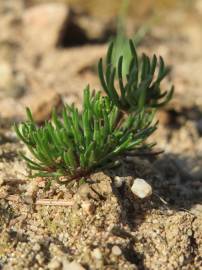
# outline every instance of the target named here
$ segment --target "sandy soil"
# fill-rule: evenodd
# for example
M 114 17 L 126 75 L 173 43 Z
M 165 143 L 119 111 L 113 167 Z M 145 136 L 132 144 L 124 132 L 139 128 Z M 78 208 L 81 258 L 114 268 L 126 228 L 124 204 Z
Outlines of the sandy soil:
M 0 269 L 75 269 L 102 270 L 123 269 L 202 269 L 202 136 L 202 97 L 201 93 L 202 81 L 201 73 L 202 65 L 201 44 L 202 40 L 201 21 L 202 10 L 198 2 L 189 14 L 183 10 L 174 11 L 164 18 L 163 23 L 154 25 L 138 50 L 162 55 L 173 68 L 170 78 L 176 87 L 175 97 L 169 106 L 158 114 L 160 121 L 159 128 L 152 138 L 165 152 L 157 157 L 146 156 L 130 158 L 122 156 L 119 167 L 91 174 L 84 185 L 78 182 L 71 185 L 59 184 L 55 181 L 50 185 L 49 179 L 29 179 L 27 167 L 17 154 L 19 150 L 26 150 L 18 141 L 11 127 L 14 121 L 23 119 L 25 105 L 31 107 L 38 122 L 42 122 L 49 117 L 52 105 L 60 109 L 62 102 L 75 102 L 79 107 L 82 99 L 82 90 L 88 82 L 94 87 L 98 87 L 95 69 L 96 62 L 106 49 L 106 44 L 87 44 L 81 47 L 67 48 L 54 47 L 47 52 L 38 52 L 34 45 L 28 47 L 22 18 L 25 12 L 20 1 L 13 1 L 14 5 L 7 14 L 2 6 L 4 26 L 7 30 L 5 35 L 0 38 L 1 68 L 7 65 L 12 71 L 4 83 L 2 79 L 0 98 L 0 263 Z M 130 189 L 132 181 L 137 177 L 144 178 L 153 187 L 153 195 L 145 200 L 135 198 Z M 116 186 L 115 175 L 124 178 L 124 184 L 120 187 Z

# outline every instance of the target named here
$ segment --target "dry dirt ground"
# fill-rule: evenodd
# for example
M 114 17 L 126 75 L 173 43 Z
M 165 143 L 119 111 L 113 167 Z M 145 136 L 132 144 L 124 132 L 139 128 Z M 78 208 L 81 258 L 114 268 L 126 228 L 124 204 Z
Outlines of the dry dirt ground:
M 14 121 L 21 121 L 24 117 L 24 106 L 30 106 L 34 112 L 35 119 L 40 123 L 50 116 L 50 110 L 54 106 L 60 109 L 62 102 L 74 102 L 80 107 L 82 96 L 82 90 L 88 82 L 94 87 L 98 87 L 95 68 L 97 60 L 103 55 L 106 49 L 106 44 L 101 44 L 114 29 L 107 21 L 100 23 L 81 14 L 72 14 L 71 10 L 59 5 L 56 12 L 44 15 L 47 10 L 37 6 L 38 10 L 25 9 L 21 1 L 12 0 L 0 5 L 1 18 L 0 31 L 0 154 L 0 269 L 31 269 L 70 270 L 161 269 L 202 269 L 202 121 L 202 56 L 201 52 L 202 36 L 201 25 L 202 8 L 201 1 L 195 1 L 195 5 L 190 11 L 176 10 L 166 15 L 161 22 L 154 25 L 138 50 L 162 55 L 173 68 L 170 79 L 176 86 L 175 98 L 167 108 L 159 113 L 160 126 L 153 138 L 164 153 L 156 157 L 121 157 L 119 167 L 95 173 L 88 178 L 86 183 L 60 184 L 53 182 L 51 186 L 48 179 L 29 179 L 27 168 L 16 152 L 25 148 L 18 141 L 11 128 Z M 137 177 L 145 178 L 153 187 L 153 195 L 145 200 L 136 199 L 130 191 L 131 182 Z M 119 188 L 114 176 L 121 176 L 125 183 Z M 46 34 L 53 19 L 54 23 L 53 31 Z M 81 41 L 86 45 L 78 46 Z M 72 42 L 68 48 L 70 38 Z

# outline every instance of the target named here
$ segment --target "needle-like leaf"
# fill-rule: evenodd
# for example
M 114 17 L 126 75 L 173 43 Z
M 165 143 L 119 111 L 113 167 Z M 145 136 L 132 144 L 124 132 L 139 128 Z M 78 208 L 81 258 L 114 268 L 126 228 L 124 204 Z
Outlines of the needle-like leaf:
M 14 129 L 19 138 L 28 148 L 33 158 L 22 155 L 28 166 L 37 176 L 58 177 L 66 175 L 71 179 L 81 177 L 96 169 L 113 163 L 117 157 L 127 152 L 135 149 L 148 148 L 153 146 L 153 144 L 147 144 L 146 139 L 154 132 L 157 127 L 157 123 L 153 123 L 153 119 L 156 111 L 155 109 L 164 105 L 171 99 L 174 90 L 173 86 L 169 91 L 161 91 L 161 82 L 169 72 L 169 68 L 165 66 L 164 60 L 161 56 L 158 62 L 155 54 L 151 59 L 147 56 L 143 54 L 142 59 L 139 59 L 133 42 L 130 39 L 128 48 L 131 58 L 128 66 L 127 77 L 123 73 L 124 56 L 120 56 L 116 64 L 113 63 L 113 57 L 114 43 L 110 44 L 105 61 L 106 67 L 104 68 L 102 58 L 99 62 L 98 67 L 98 74 L 100 79 L 101 85 L 107 96 L 103 96 L 101 92 L 90 91 L 89 84 L 84 90 L 83 108 L 80 112 L 74 105 L 65 105 L 62 111 L 62 115 L 58 115 L 54 109 L 51 120 L 46 122 L 40 128 L 34 121 L 31 111 L 27 108 L 27 120 L 19 125 L 15 124 Z

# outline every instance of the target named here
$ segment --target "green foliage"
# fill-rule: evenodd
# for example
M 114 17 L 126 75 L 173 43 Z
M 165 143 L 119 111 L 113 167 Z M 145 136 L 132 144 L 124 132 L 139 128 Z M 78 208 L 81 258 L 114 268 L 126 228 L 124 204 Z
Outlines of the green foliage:
M 126 26 L 127 24 L 126 19 L 127 19 L 131 2 L 130 0 L 122 0 L 122 2 L 119 14 L 117 18 L 117 22 L 116 33 L 115 37 L 111 38 L 114 45 L 113 48 L 112 59 L 112 63 L 113 67 L 116 67 L 118 63 L 120 57 L 123 56 L 124 60 L 122 64 L 122 73 L 124 77 L 126 76 L 128 71 L 132 56 L 129 49 Z M 149 30 L 148 24 L 144 23 L 141 27 L 140 26 L 134 34 L 133 33 L 132 39 L 136 47 L 140 44 Z
M 65 105 L 60 118 L 53 109 L 51 120 L 46 122 L 42 127 L 37 126 L 32 116 L 31 111 L 27 108 L 27 121 L 14 126 L 16 133 L 20 140 L 26 144 L 34 159 L 32 159 L 21 153 L 31 171 L 36 171 L 34 175 L 59 177 L 60 176 L 68 176 L 68 180 L 79 178 L 98 168 L 105 166 L 109 163 L 115 161 L 117 157 L 128 151 L 152 146 L 145 143 L 145 140 L 156 130 L 156 124 L 153 124 L 153 118 L 155 114 L 155 110 L 151 108 L 162 105 L 168 101 L 171 95 L 167 95 L 162 104 L 158 103 L 159 98 L 163 96 L 160 92 L 159 82 L 166 76 L 168 70 L 164 66 L 162 58 L 158 76 L 153 86 L 149 86 L 148 80 L 153 76 L 157 62 L 155 56 L 151 63 L 148 57 L 144 56 L 143 66 L 140 70 L 135 49 L 131 40 L 130 45 L 134 60 L 131 63 L 128 78 L 125 84 L 122 78 L 122 65 L 123 57 L 120 58 L 117 71 L 120 90 L 120 95 L 115 88 L 115 83 L 116 68 L 111 68 L 111 56 L 113 48 L 113 43 L 109 48 L 106 60 L 106 72 L 104 73 L 101 60 L 99 64 L 99 74 L 101 82 L 107 96 L 102 96 L 101 92 L 91 92 L 88 85 L 84 91 L 83 108 L 81 112 L 73 105 Z
M 112 64 L 114 68 L 115 67 L 118 65 L 119 58 L 122 56 L 124 58 L 124 62 L 122 64 L 122 71 L 123 77 L 126 77 L 131 61 L 132 57 L 131 53 L 129 49 L 128 39 L 124 30 L 121 28 L 122 29 L 118 30 L 117 35 L 112 39 L 113 45 Z M 148 30 L 149 29 L 145 26 L 146 27 L 141 27 L 134 36 L 134 38 L 132 39 L 136 47 L 138 46 L 138 45 L 142 40 L 144 36 Z
M 113 49 L 113 43 L 110 44 L 107 54 L 106 59 L 106 69 L 107 70 L 103 71 L 103 62 L 101 58 L 98 65 L 98 69 L 100 81 L 103 88 L 106 93 L 115 105 L 121 110 L 131 112 L 145 108 L 154 108 L 164 106 L 172 97 L 174 90 L 173 85 L 170 90 L 162 92 L 161 87 L 161 83 L 163 79 L 167 76 L 170 70 L 169 67 L 165 66 L 163 58 L 159 56 L 159 62 L 155 54 L 150 61 L 150 59 L 147 55 L 143 54 L 141 60 L 139 60 L 134 44 L 131 39 L 129 42 L 130 47 L 131 59 L 126 78 L 124 78 L 122 68 L 125 59 L 121 55 L 115 68 L 112 61 Z M 116 82 L 116 74 L 118 77 L 118 85 Z

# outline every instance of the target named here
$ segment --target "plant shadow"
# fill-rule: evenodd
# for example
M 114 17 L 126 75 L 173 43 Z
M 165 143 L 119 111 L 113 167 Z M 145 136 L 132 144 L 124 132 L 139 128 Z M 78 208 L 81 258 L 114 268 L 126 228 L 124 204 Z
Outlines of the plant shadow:
M 130 207 L 137 211 L 140 206 L 142 213 L 142 207 L 156 208 L 157 209 L 163 207 L 179 210 L 190 210 L 194 205 L 202 203 L 202 158 L 196 158 L 168 153 L 170 154 L 163 154 L 156 158 L 143 158 L 135 157 L 128 162 L 123 161 L 120 167 L 115 170 L 108 171 L 108 175 L 113 179 L 118 176 L 124 179 L 125 183 L 119 188 L 116 187 L 115 183 L 112 184 L 113 192 L 117 197 L 120 204 L 125 210 L 124 200 L 129 201 L 131 203 Z M 141 200 L 134 197 L 130 189 L 134 178 L 142 178 L 148 182 L 152 186 L 153 194 L 151 198 Z M 129 213 L 133 212 L 129 207 L 128 209 Z M 123 223 L 127 221 L 124 216 Z
M 121 209 L 120 214 L 120 228 L 128 228 L 128 232 L 124 232 L 124 229 L 116 228 L 115 235 L 120 235 L 120 237 L 126 237 L 130 240 L 127 249 L 123 247 L 125 259 L 137 265 L 139 269 L 146 269 L 144 263 L 144 254 L 139 254 L 135 249 L 134 243 L 139 241 L 133 237 L 133 232 L 137 231 L 150 212 L 155 209 L 165 214 L 168 211 L 173 210 L 175 212 L 181 211 L 190 212 L 194 206 L 202 203 L 202 166 L 196 164 L 194 158 L 171 154 L 163 154 L 157 158 L 148 159 L 135 157 L 131 162 L 127 162 L 123 161 L 120 167 L 115 170 L 108 171 L 108 175 L 113 179 L 117 176 L 125 179 L 124 183 L 121 187 L 117 188 L 115 182 L 112 183 L 112 189 Z M 152 187 L 153 191 L 153 195 L 150 197 L 142 200 L 135 197 L 131 190 L 131 186 L 134 178 L 144 178 Z M 130 261 L 134 254 L 138 261 Z M 201 163 L 199 159 L 197 163 Z

